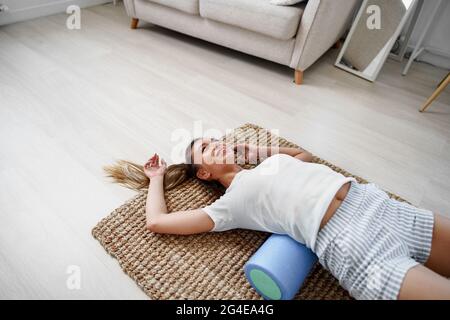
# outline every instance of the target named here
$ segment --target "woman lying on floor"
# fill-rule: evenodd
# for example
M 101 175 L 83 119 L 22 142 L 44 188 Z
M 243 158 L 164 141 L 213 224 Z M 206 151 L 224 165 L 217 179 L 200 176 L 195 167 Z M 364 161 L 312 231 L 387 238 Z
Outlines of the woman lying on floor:
M 450 219 L 390 198 L 374 184 L 359 184 L 352 178 L 347 178 L 324 165 L 311 163 L 312 155 L 302 149 L 290 148 L 279 148 L 277 154 L 271 149 L 244 145 L 246 159 L 261 155 L 267 155 L 260 165 L 250 170 L 245 170 L 234 161 L 236 149 L 220 141 L 209 139 L 196 139 L 187 147 L 185 164 L 166 167 L 166 163 L 155 154 L 145 165 L 141 177 L 136 169 L 141 167 L 125 162 L 108 170 L 111 176 L 121 183 L 138 183 L 141 187 L 149 185 L 146 208 L 147 226 L 151 232 L 183 235 L 242 228 L 288 235 L 312 249 L 317 255 L 322 266 L 331 272 L 355 299 L 450 299 L 450 260 Z M 164 187 L 169 190 L 190 177 L 194 177 L 209 183 L 218 183 L 226 189 L 226 193 L 219 199 L 207 207 L 168 214 L 164 197 Z M 134 177 L 124 177 L 123 172 L 134 172 Z M 125 170 L 123 166 L 133 166 L 134 170 Z

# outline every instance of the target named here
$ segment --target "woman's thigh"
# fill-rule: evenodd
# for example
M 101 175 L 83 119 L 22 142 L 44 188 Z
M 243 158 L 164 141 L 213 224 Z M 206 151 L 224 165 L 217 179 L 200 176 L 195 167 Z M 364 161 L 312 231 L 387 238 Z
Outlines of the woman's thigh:
M 425 264 L 425 266 L 445 277 L 450 277 L 450 219 L 445 217 L 438 214 L 434 214 L 434 224 L 432 240 L 431 251 L 429 258 Z

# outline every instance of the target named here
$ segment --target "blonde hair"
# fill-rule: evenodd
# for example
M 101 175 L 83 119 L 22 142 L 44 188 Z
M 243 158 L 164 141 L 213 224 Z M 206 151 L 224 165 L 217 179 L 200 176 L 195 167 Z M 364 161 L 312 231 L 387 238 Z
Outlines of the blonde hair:
M 137 190 L 147 189 L 151 180 L 144 173 L 143 165 L 140 165 L 133 162 L 123 160 L 119 160 L 115 164 L 104 167 L 104 170 L 109 178 L 112 178 L 112 181 L 130 189 Z M 165 173 L 164 180 L 164 189 L 169 190 L 174 188 L 193 176 L 192 171 L 191 164 L 175 164 L 168 167 Z

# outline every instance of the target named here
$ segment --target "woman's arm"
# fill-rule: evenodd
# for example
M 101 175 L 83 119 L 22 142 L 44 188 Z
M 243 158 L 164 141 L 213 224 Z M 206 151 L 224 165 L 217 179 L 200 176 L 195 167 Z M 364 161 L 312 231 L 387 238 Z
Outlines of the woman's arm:
M 150 179 L 150 184 L 148 190 L 146 205 L 146 226 L 149 231 L 160 233 L 177 234 L 181 235 L 194 234 L 211 231 L 214 226 L 213 220 L 202 209 L 174 212 L 168 215 L 166 204 L 164 197 L 164 176 L 166 169 L 166 164 L 164 160 L 159 161 L 159 157 L 156 153 L 144 166 L 144 172 Z
M 249 163 L 256 164 L 259 157 L 259 162 L 275 154 L 286 154 L 296 158 L 305 162 L 311 162 L 313 157 L 311 153 L 301 148 L 279 147 L 273 147 L 257 146 L 246 144 L 241 144 L 236 147 L 238 151 L 245 152 L 246 159 Z
M 266 154 L 268 154 L 267 157 L 269 157 L 275 154 L 286 154 L 303 161 L 306 162 L 311 162 L 312 160 L 312 154 L 309 152 L 301 148 L 297 148 L 281 147 L 277 148 L 263 147 L 259 147 L 259 149 L 263 148 L 263 152 L 265 148 L 266 150 Z

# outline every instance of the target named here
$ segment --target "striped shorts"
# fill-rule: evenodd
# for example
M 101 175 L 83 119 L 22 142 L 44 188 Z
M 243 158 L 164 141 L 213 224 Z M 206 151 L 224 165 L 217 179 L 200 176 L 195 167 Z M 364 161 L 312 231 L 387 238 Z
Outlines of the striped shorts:
M 432 212 L 409 205 L 409 204 L 390 199 L 388 195 L 374 184 L 360 184 L 352 182 L 348 194 L 334 215 L 319 233 L 315 245 L 315 252 L 319 258 L 319 262 L 337 278 L 342 286 L 356 299 L 397 299 L 404 278 L 409 269 L 419 264 L 424 264 L 430 255 L 434 220 Z

